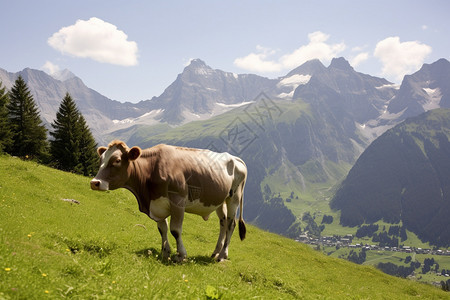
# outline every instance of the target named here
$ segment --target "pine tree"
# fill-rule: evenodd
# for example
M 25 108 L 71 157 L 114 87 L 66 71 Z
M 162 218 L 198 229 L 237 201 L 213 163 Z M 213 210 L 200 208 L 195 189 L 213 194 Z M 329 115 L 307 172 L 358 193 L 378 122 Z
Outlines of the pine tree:
M 79 142 L 80 155 L 79 160 L 81 167 L 78 172 L 86 176 L 94 175 L 98 164 L 97 145 L 87 124 L 83 116 L 80 113 L 78 125 L 80 128 L 81 134 Z
M 8 117 L 7 104 L 9 103 L 9 99 L 8 94 L 5 87 L 2 87 L 2 83 L 0 80 L 0 153 L 4 152 L 11 147 L 12 143 L 12 132 L 9 123 Z
M 76 104 L 68 92 L 66 94 L 61 103 L 58 111 L 56 115 L 56 119 L 51 125 L 54 130 L 50 134 L 53 138 L 50 142 L 50 151 L 54 165 L 61 170 L 69 171 L 86 175 L 90 175 L 93 173 L 97 163 L 96 146 L 95 142 L 84 118 L 76 107 Z
M 67 92 L 66 95 L 63 99 L 56 115 L 56 120 L 51 125 L 54 130 L 49 133 L 54 138 L 50 142 L 50 152 L 53 162 L 57 168 L 67 171 L 72 171 L 78 166 L 78 158 L 80 155 L 78 141 L 81 133 L 77 124 L 80 114 L 75 103 L 69 94 Z
M 8 115 L 13 135 L 13 142 L 10 153 L 17 156 L 44 159 L 47 153 L 47 149 L 48 145 L 47 140 L 47 131 L 42 122 L 39 115 L 38 108 L 23 78 L 19 75 L 12 88 L 9 96 L 10 100 L 7 106 L 8 110 Z

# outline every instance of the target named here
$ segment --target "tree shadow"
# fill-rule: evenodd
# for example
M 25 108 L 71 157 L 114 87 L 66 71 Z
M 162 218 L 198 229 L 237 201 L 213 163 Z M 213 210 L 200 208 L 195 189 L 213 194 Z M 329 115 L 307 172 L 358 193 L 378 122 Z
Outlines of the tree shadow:
M 163 259 L 161 254 L 161 250 L 157 250 L 157 249 L 152 247 L 150 248 L 146 248 L 135 252 L 136 256 L 147 258 L 152 258 L 160 262 L 165 265 L 177 265 L 181 264 L 192 263 L 200 265 L 208 265 L 216 263 L 215 259 L 209 256 L 204 255 L 190 256 L 187 257 L 186 260 L 181 263 L 175 262 L 175 258 L 176 254 L 174 253 L 171 254 L 170 259 Z

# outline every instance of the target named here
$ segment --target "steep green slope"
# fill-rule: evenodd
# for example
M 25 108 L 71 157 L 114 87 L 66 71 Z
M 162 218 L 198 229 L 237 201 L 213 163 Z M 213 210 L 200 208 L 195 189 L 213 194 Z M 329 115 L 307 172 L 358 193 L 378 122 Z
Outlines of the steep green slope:
M 353 226 L 365 223 L 373 223 L 381 219 L 390 223 L 397 223 L 401 221 L 405 228 L 417 234 L 421 240 L 439 246 L 450 246 L 450 183 L 450 109 L 438 109 L 423 114 L 417 117 L 408 119 L 401 124 L 388 131 L 372 143 L 360 157 L 337 192 L 331 203 L 332 208 L 341 210 L 341 224 L 348 226 Z
M 0 299 L 44 299 L 48 298 L 101 299 L 178 299 L 182 298 L 219 299 L 248 299 L 254 297 L 269 299 L 327 298 L 340 299 L 356 298 L 385 299 L 425 298 L 444 299 L 449 295 L 435 287 L 388 276 L 374 269 L 327 257 L 312 250 L 307 246 L 249 226 L 247 239 L 241 242 L 235 234 L 230 247 L 230 260 L 222 263 L 215 263 L 209 257 L 218 235 L 218 218 L 213 218 L 206 223 L 197 216 L 185 215 L 184 239 L 189 258 L 187 262 L 181 265 L 160 262 L 160 239 L 154 222 L 138 211 L 137 204 L 130 193 L 124 190 L 102 193 L 89 190 L 89 179 L 47 168 L 32 162 L 25 162 L 15 158 L 0 156 Z M 78 201 L 66 201 L 61 199 L 70 199 Z

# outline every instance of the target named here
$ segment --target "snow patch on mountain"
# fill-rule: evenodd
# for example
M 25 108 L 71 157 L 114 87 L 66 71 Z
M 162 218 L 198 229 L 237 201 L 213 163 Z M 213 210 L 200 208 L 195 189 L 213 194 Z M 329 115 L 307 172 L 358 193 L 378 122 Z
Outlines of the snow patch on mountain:
M 283 79 L 277 84 L 277 87 L 282 87 L 286 86 L 291 87 L 294 89 L 301 85 L 307 84 L 311 78 L 311 75 L 310 75 L 295 74 L 291 76 Z
M 115 124 L 127 124 L 134 123 L 134 119 L 126 118 L 127 119 L 119 120 L 113 120 L 111 121 Z
M 392 88 L 393 89 L 398 90 L 400 89 L 400 85 L 398 84 L 387 84 L 380 86 L 379 86 L 375 88 L 380 90 L 384 89 L 388 89 Z
M 390 113 L 386 108 L 383 112 L 378 118 L 374 119 L 362 124 L 355 122 L 357 128 L 361 134 L 363 136 L 370 142 L 372 141 L 391 128 L 398 124 L 397 120 L 399 119 L 406 110 L 406 108 L 398 113 Z
M 154 118 L 163 112 L 164 112 L 164 109 L 157 109 L 148 112 L 136 118 L 128 118 L 121 120 L 112 120 L 113 123 L 117 125 L 124 124 L 130 124 L 138 122 L 142 120 L 145 120 L 149 118 Z
M 433 109 L 440 108 L 440 103 L 442 96 L 440 89 L 438 88 L 433 89 L 429 88 L 423 88 L 423 90 L 427 93 L 428 97 L 427 101 L 424 103 L 422 105 L 425 111 L 431 110 Z
M 304 85 L 308 83 L 311 78 L 311 75 L 296 74 L 292 75 L 292 76 L 284 78 L 277 84 L 277 88 L 287 88 L 291 90 L 288 92 L 283 92 L 279 94 L 278 95 L 279 98 L 288 99 L 292 99 L 295 89 L 300 85 Z
M 217 102 L 216 104 L 219 106 L 227 108 L 234 108 L 239 107 L 253 103 L 255 101 L 250 101 L 246 102 L 243 102 L 235 104 L 228 104 Z

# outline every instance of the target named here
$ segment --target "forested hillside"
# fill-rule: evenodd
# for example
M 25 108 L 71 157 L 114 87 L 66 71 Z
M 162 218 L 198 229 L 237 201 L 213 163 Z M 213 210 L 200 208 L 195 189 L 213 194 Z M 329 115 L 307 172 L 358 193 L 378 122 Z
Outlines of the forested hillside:
M 390 223 L 399 223 L 407 229 L 417 234 L 421 240 L 429 242 L 434 245 L 448 247 L 450 243 L 450 179 L 450 109 L 437 109 L 410 119 L 388 131 L 372 143 L 360 157 L 338 190 L 331 202 L 332 208 L 341 210 L 341 224 L 348 226 L 354 226 L 383 220 Z

